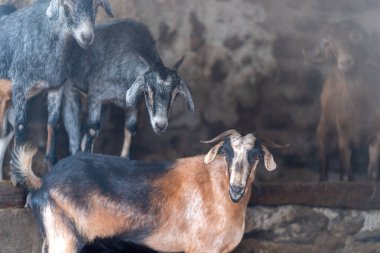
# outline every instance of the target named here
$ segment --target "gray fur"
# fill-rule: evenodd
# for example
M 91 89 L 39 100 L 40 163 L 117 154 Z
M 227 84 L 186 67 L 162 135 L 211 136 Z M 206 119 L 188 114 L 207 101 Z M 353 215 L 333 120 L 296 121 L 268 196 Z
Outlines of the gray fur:
M 174 69 L 170 69 L 164 66 L 157 51 L 151 34 L 146 26 L 134 20 L 127 19 L 97 26 L 95 30 L 96 38 L 93 45 L 87 51 L 82 51 L 75 67 L 76 71 L 72 78 L 73 83 L 81 90 L 88 94 L 88 114 L 85 151 L 91 151 L 92 145 L 100 129 L 100 120 L 102 104 L 110 102 L 126 110 L 136 108 L 137 102 L 144 94 L 152 126 L 156 134 L 161 134 L 166 130 L 168 123 L 168 113 L 177 94 L 181 94 L 186 97 L 189 110 L 193 112 L 194 108 L 191 96 L 186 84 L 178 75 L 176 71 L 182 62 L 183 58 L 176 64 Z M 78 142 L 78 123 L 65 120 L 66 127 L 70 140 L 70 146 Z M 136 118 L 132 120 L 128 117 L 136 117 L 135 113 L 127 114 L 126 122 L 136 122 Z M 65 107 L 80 108 L 80 105 L 65 103 Z M 129 123 L 124 125 L 128 129 L 136 128 Z M 74 102 L 79 100 L 69 98 L 65 100 Z M 73 116 L 67 115 L 68 118 Z
M 96 14 L 96 9 L 93 1 L 101 1 L 99 0 L 38 0 L 30 6 L 14 12 L 0 22 L 0 66 L 0 78 L 12 80 L 12 99 L 15 116 L 16 144 L 19 145 L 25 141 L 26 103 L 29 93 L 37 83 L 42 84 L 45 89 L 59 90 L 71 74 L 70 61 L 75 48 L 79 47 L 77 43 L 84 48 L 88 47 L 93 41 L 93 30 Z M 53 109 L 49 113 L 49 123 L 54 130 L 59 116 L 59 110 L 62 92 L 55 92 L 49 99 L 49 108 Z M 55 155 L 54 146 L 51 154 L 46 154 L 51 157 Z M 108 2 L 104 0 L 103 4 Z

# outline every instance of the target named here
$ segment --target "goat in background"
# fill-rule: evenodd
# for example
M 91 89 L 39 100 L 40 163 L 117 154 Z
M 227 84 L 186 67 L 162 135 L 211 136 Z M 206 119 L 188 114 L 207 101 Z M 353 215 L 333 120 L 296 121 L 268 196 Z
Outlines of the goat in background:
M 37 177 L 32 171 L 32 158 L 36 150 L 26 145 L 16 150 L 12 167 L 12 181 L 16 184 L 20 184 L 31 190 L 28 199 L 28 204 L 32 209 L 38 221 L 44 240 L 44 252 L 77 252 L 86 244 L 98 240 L 111 238 L 115 240 L 135 242 L 163 252 L 231 252 L 243 238 L 246 210 L 251 194 L 251 187 L 255 177 L 258 164 L 262 161 L 268 171 L 272 171 L 277 167 L 273 157 L 265 145 L 252 134 L 243 136 L 234 130 L 230 130 L 205 143 L 217 143 L 207 154 L 188 158 L 179 159 L 171 163 L 134 161 L 123 158 L 87 153 L 79 153 L 58 162 L 49 173 L 42 178 Z
M 150 117 L 150 122 L 155 133 L 162 134 L 168 126 L 168 114 L 178 94 L 182 95 L 186 98 L 189 111 L 194 111 L 194 106 L 190 92 L 186 84 L 176 73 L 184 58 L 180 60 L 170 69 L 164 66 L 157 51 L 152 35 L 146 26 L 132 19 L 126 19 L 110 23 L 98 25 L 95 29 L 96 38 L 93 44 L 88 50 L 82 51 L 76 61 L 75 72 L 65 89 L 64 116 L 64 123 L 69 136 L 71 153 L 75 154 L 79 149 L 80 143 L 80 115 L 81 109 L 79 96 L 75 89 L 80 90 L 88 95 L 88 115 L 86 131 L 81 151 L 92 152 L 93 144 L 101 128 L 101 111 L 103 103 L 112 103 L 125 110 L 125 129 L 123 149 L 120 156 L 127 157 L 129 153 L 129 149 L 132 135 L 136 128 L 137 120 L 137 102 L 143 94 Z
M 12 99 L 14 114 L 14 120 L 16 145 L 20 146 L 25 140 L 26 118 L 26 103 L 31 90 L 39 90 L 48 89 L 48 135 L 46 157 L 48 167 L 55 163 L 56 156 L 55 147 L 55 134 L 62 97 L 62 86 L 70 75 L 71 67 L 70 60 L 77 42 L 83 48 L 87 48 L 93 41 L 94 37 L 93 28 L 98 6 L 103 6 L 109 16 L 113 16 L 107 0 L 38 0 L 28 7 L 15 11 L 0 21 L 0 34 L 5 35 L 0 37 L 0 79 L 12 80 Z
M 320 43 L 319 47 L 313 54 L 307 56 L 312 62 L 322 63 L 333 59 L 333 65 L 325 81 L 321 96 L 321 115 L 317 130 L 318 134 L 320 151 L 320 180 L 326 180 L 327 150 L 331 136 L 335 136 L 337 140 L 341 167 L 340 175 L 341 179 L 347 181 L 353 179 L 351 163 L 352 149 L 360 145 L 365 145 L 369 148 L 368 177 L 374 180 L 378 179 L 378 163 L 380 144 L 380 87 L 379 83 L 380 77 L 380 66 L 376 63 L 378 55 L 372 51 L 366 31 L 355 21 L 349 20 L 329 25 L 325 30 L 324 36 Z

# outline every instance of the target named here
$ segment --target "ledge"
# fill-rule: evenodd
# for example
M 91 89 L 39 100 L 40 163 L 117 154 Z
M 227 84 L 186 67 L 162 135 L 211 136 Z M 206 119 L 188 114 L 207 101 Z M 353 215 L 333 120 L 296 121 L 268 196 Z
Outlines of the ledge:
M 267 205 L 271 206 L 288 205 L 301 205 L 317 207 L 354 209 L 361 210 L 380 209 L 380 183 L 368 182 L 350 182 L 346 183 L 336 182 L 325 182 L 327 183 L 311 182 L 304 183 L 302 182 L 294 182 L 290 183 L 256 183 L 254 186 L 253 193 L 251 198 L 250 205 Z
M 283 205 L 300 205 L 317 207 L 336 208 L 341 208 L 363 210 L 380 209 L 380 183 L 366 182 L 353 182 L 349 183 L 331 182 L 322 183 L 314 182 L 293 182 L 291 183 L 255 183 L 251 198 L 250 205 L 278 206 Z M 25 195 L 23 191 L 12 186 L 12 184 L 6 181 L 0 181 L 0 209 L 15 208 L 23 208 L 25 204 Z

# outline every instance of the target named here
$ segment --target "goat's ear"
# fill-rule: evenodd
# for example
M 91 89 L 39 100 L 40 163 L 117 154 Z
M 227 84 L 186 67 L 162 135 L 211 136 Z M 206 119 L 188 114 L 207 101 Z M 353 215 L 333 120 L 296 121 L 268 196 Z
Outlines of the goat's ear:
M 194 105 L 191 94 L 188 88 L 186 83 L 182 80 L 180 82 L 179 89 L 179 93 L 185 97 L 186 98 L 188 110 L 191 112 L 194 112 L 195 108 L 194 109 Z
M 46 11 L 46 13 L 47 17 L 51 20 L 57 20 L 59 16 L 59 8 L 61 4 L 62 6 L 62 0 L 51 0 L 49 5 Z
M 97 1 L 99 5 L 103 7 L 108 16 L 113 18 L 114 16 L 110 5 L 108 0 L 95 0 Z
M 272 171 L 276 169 L 277 166 L 275 161 L 274 160 L 273 156 L 266 147 L 262 145 L 261 147 L 264 153 L 264 165 L 268 171 Z
M 128 107 L 135 106 L 139 97 L 143 91 L 145 80 L 144 75 L 140 75 L 131 86 L 128 90 L 126 94 L 126 106 Z
M 216 145 L 205 155 L 204 159 L 204 163 L 207 164 L 211 163 L 215 158 L 220 148 L 223 144 L 223 142 L 221 142 Z

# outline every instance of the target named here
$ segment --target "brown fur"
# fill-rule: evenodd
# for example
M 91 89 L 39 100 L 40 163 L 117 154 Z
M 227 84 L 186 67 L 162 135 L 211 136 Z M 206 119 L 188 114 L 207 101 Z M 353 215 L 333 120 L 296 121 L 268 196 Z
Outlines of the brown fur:
M 194 158 L 180 159 L 178 162 L 175 170 L 171 171 L 167 176 L 154 182 L 154 186 L 162 190 L 166 195 L 166 203 L 161 212 L 159 229 L 153 232 L 149 237 L 144 240 L 145 244 L 161 251 L 176 252 L 180 251 L 191 252 L 212 252 L 213 248 L 217 253 L 224 248 L 230 250 L 236 247 L 240 241 L 244 230 L 245 212 L 250 196 L 250 183 L 247 187 L 247 191 L 244 197 L 240 202 L 236 204 L 232 202 L 228 193 L 229 183 L 226 173 L 227 167 L 224 160 L 220 155 L 212 164 L 206 165 L 203 162 L 204 156 L 192 157 Z M 153 204 L 158 200 L 152 199 Z
M 251 193 L 251 187 L 254 180 L 259 159 L 254 160 L 251 164 L 238 161 L 248 159 L 247 155 L 243 156 L 242 146 L 251 151 L 255 142 L 254 136 L 250 134 L 243 137 L 239 135 L 233 136 L 233 149 L 239 153 L 236 163 L 240 164 L 239 169 L 227 167 L 227 158 L 221 155 L 216 155 L 207 165 L 203 155 L 182 159 L 178 159 L 174 165 L 168 169 L 144 178 L 149 201 L 141 200 L 149 207 L 140 207 L 139 199 L 126 198 L 130 203 L 121 201 L 105 195 L 97 189 L 97 183 L 93 184 L 93 190 L 79 197 L 69 189 L 71 183 L 54 185 L 52 181 L 54 177 L 47 177 L 43 187 L 47 193 L 42 190 L 31 193 L 31 200 L 43 198 L 46 203 L 35 206 L 31 205 L 34 211 L 41 214 L 44 229 L 46 233 L 45 241 L 49 253 L 61 248 L 61 252 L 75 252 L 76 247 L 92 241 L 97 238 L 108 238 L 116 236 L 124 236 L 159 251 L 168 252 L 216 252 L 231 252 L 242 239 L 244 231 L 246 210 Z M 22 159 L 23 156 L 29 157 L 34 153 L 27 149 L 22 149 L 22 154 L 15 158 L 20 161 L 16 168 L 22 172 L 27 182 L 32 189 L 38 189 L 41 184 L 38 185 L 25 177 L 35 177 L 31 169 L 31 159 Z M 231 186 L 230 174 L 246 174 L 243 191 L 238 198 L 231 194 Z M 270 154 L 269 169 L 273 169 L 275 164 Z M 97 156 L 91 155 L 95 159 L 105 159 Z
M 5 115 L 5 113 L 11 104 L 12 92 L 12 84 L 10 80 L 6 80 L 2 79 L 1 81 L 0 79 L 0 126 L 3 126 L 4 119 Z

